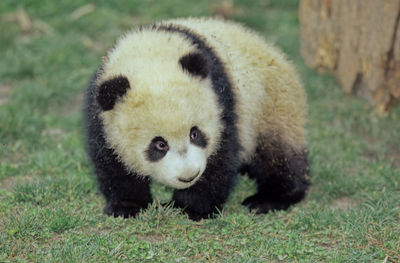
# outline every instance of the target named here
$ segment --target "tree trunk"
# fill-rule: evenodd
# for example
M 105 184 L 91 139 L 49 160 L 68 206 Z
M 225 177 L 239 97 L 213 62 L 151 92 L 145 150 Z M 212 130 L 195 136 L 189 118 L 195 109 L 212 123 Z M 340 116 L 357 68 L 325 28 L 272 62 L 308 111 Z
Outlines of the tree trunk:
M 320 70 L 328 69 L 336 75 L 343 89 L 347 93 L 354 92 L 366 98 L 379 109 L 386 110 L 400 102 L 400 0 L 300 0 L 299 13 L 301 37 L 301 52 L 307 64 L 311 67 Z

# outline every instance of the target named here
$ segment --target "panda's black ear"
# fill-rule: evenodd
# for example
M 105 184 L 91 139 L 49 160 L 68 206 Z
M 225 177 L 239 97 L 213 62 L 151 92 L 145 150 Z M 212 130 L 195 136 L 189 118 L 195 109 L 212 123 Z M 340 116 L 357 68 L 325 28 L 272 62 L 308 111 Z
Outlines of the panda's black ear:
M 99 104 L 104 111 L 112 110 L 118 98 L 122 97 L 127 91 L 130 87 L 130 86 L 129 82 L 127 78 L 123 76 L 119 76 L 114 78 L 113 78 L 104 82 L 99 86 L 98 91 L 97 100 Z
M 198 53 L 190 53 L 180 58 L 179 62 L 184 70 L 188 71 L 191 74 L 202 77 L 203 78 L 207 77 L 208 73 L 209 73 L 207 60 L 202 54 Z

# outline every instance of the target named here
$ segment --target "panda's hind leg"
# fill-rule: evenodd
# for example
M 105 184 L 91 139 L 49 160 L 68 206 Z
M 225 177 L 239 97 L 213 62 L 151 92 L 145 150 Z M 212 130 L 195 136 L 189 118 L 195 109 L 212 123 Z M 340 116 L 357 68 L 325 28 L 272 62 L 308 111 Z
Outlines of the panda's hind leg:
M 306 148 L 295 149 L 286 144 L 280 139 L 275 138 L 272 142 L 270 139 L 260 139 L 254 156 L 246 168 L 249 177 L 255 179 L 257 183 L 257 193 L 245 199 L 242 204 L 248 207 L 252 212 L 259 213 L 265 213 L 275 210 L 285 210 L 291 205 L 300 201 L 304 197 L 309 184 L 309 166 Z

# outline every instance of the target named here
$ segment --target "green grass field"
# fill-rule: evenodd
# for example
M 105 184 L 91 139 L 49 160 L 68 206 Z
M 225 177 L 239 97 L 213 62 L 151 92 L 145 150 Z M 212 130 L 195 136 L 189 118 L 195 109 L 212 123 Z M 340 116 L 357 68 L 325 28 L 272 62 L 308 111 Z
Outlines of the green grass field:
M 312 186 L 306 199 L 287 211 L 254 216 L 240 205 L 241 200 L 255 192 L 255 183 L 242 176 L 219 217 L 194 223 L 178 210 L 157 206 L 171 197 L 171 190 L 157 184 L 152 188 L 156 202 L 136 219 L 109 218 L 102 213 L 104 201 L 98 191 L 84 147 L 81 107 L 83 91 L 105 52 L 122 33 L 135 25 L 169 17 L 211 15 L 222 6 L 219 1 L 154 1 L 97 1 L 88 5 L 84 0 L 46 1 L 26 1 L 0 0 L 0 262 L 108 262 L 117 261 L 142 262 L 400 262 L 400 108 L 382 118 L 361 99 L 343 94 L 333 77 L 319 75 L 305 66 L 299 53 L 297 0 L 235 0 L 233 8 L 228 6 L 224 9 L 232 19 L 245 23 L 282 48 L 298 67 L 307 91 L 309 102 L 308 140 L 312 167 Z

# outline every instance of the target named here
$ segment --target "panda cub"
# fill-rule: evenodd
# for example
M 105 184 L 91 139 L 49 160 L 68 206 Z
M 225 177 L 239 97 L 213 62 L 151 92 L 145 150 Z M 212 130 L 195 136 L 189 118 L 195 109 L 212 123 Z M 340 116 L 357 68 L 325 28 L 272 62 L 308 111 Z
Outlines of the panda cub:
M 246 173 L 257 182 L 258 191 L 241 203 L 255 213 L 266 213 L 272 210 L 286 209 L 303 198 L 309 184 L 309 168 L 305 143 L 306 97 L 298 76 L 292 65 L 281 52 L 250 30 L 236 23 L 210 18 L 186 18 L 166 21 L 138 28 L 121 37 L 104 59 L 86 91 L 85 112 L 88 150 L 100 188 L 106 200 L 104 211 L 108 215 L 128 217 L 134 216 L 152 202 L 150 187 L 151 180 L 156 180 L 175 189 L 172 200 L 175 207 L 182 208 L 193 221 L 208 218 L 221 209 L 233 186 L 238 173 Z

